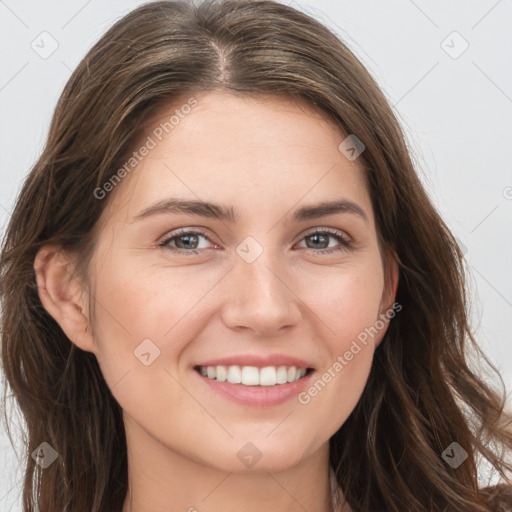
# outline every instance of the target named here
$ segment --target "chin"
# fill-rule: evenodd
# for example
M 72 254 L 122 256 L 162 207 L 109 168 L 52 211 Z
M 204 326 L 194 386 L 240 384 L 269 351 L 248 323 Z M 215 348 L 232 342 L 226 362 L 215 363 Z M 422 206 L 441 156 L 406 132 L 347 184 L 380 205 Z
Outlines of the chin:
M 309 445 L 310 441 L 301 442 L 297 437 L 293 438 L 293 443 L 285 443 L 280 439 L 271 440 L 254 436 L 251 442 L 251 436 L 246 436 L 244 441 L 239 441 L 240 437 L 230 441 L 229 445 L 218 446 L 222 449 L 219 453 L 212 453 L 206 464 L 219 470 L 238 474 L 259 473 L 269 472 L 273 473 L 283 471 L 298 465 L 314 452 L 314 448 Z

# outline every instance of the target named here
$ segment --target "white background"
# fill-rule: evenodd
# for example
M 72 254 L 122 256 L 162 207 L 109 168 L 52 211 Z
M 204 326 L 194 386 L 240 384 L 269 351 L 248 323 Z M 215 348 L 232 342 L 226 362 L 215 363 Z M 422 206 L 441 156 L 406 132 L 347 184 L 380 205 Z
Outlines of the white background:
M 338 32 L 378 81 L 394 107 L 405 130 L 422 178 L 439 210 L 464 247 L 472 277 L 474 323 L 479 342 L 502 371 L 510 391 L 512 387 L 512 41 L 512 0 L 433 1 L 419 0 L 319 0 L 292 4 L 313 15 Z M 0 225 L 3 231 L 20 184 L 41 151 L 55 104 L 65 83 L 81 58 L 114 21 L 142 2 L 131 0 L 82 0 L 56 1 L 0 0 Z M 0 432 L 0 510 L 19 512 L 22 475 L 13 452 L 5 436 L 3 423 Z M 56 51 L 45 60 L 30 47 L 41 43 L 41 33 L 46 31 L 59 43 Z M 465 44 L 470 46 L 458 56 Z

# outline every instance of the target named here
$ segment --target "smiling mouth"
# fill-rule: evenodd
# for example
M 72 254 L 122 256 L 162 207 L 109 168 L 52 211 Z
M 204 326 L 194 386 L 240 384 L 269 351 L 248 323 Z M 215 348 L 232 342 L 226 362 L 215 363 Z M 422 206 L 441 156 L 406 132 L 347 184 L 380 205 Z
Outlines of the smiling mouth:
M 294 382 L 300 380 L 313 371 L 313 368 L 298 368 L 295 366 L 271 366 L 263 367 L 231 365 L 227 366 L 220 365 L 216 366 L 197 366 L 193 369 L 208 379 L 234 384 L 240 384 L 246 386 L 264 386 L 266 387 L 277 386 Z

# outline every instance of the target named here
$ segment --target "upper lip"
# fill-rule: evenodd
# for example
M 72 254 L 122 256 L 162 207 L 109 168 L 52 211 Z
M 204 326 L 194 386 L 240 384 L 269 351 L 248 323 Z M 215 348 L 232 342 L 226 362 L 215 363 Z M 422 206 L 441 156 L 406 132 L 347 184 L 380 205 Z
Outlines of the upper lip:
M 200 363 L 195 366 L 201 366 L 205 367 L 210 366 L 230 366 L 234 365 L 243 366 L 252 366 L 260 368 L 271 366 L 294 366 L 297 368 L 305 368 L 303 369 L 313 368 L 313 366 L 306 361 L 302 359 L 282 354 L 261 355 L 249 354 L 243 355 L 234 355 L 227 357 L 208 360 Z

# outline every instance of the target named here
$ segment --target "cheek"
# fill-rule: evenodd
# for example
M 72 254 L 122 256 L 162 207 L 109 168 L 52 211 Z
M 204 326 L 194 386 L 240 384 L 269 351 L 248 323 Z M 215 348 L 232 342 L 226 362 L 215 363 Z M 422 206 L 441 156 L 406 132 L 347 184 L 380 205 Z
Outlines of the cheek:
M 194 306 L 209 288 L 206 282 L 192 288 L 185 278 L 179 279 L 179 272 L 168 272 L 166 281 L 161 281 L 162 273 L 157 273 L 148 268 L 143 270 L 118 258 L 115 265 L 103 266 L 97 281 L 94 333 L 97 346 L 97 359 L 104 377 L 114 396 L 126 413 L 133 417 L 143 416 L 150 420 L 150 425 L 160 425 L 163 404 L 174 410 L 186 411 L 194 406 L 186 398 L 174 376 L 176 372 L 174 363 L 186 345 L 194 327 Z
M 122 344 L 128 342 L 133 344 L 146 338 L 154 339 L 156 343 L 162 343 L 173 330 L 181 329 L 188 323 L 181 320 L 188 320 L 210 289 L 216 282 L 215 276 L 203 274 L 192 266 L 183 268 L 166 268 L 139 265 L 128 257 L 118 257 L 115 265 L 103 266 L 96 282 L 100 283 L 96 292 L 96 330 L 101 340 Z
M 322 360 L 326 362 L 317 372 L 310 386 L 298 397 L 300 403 L 314 420 L 315 424 L 323 424 L 323 431 L 333 435 L 347 419 L 356 406 L 366 385 L 371 368 L 376 343 L 383 330 L 375 329 L 375 325 L 378 320 L 378 313 L 381 291 L 369 278 L 353 275 L 339 278 L 336 287 L 321 301 L 324 305 L 319 314 L 323 320 L 324 348 Z
M 116 384 L 129 370 L 133 375 L 150 360 L 152 369 L 163 370 L 165 361 L 172 366 L 186 346 L 196 334 L 198 322 L 203 321 L 209 292 L 223 275 L 216 272 L 201 272 L 197 266 L 178 268 L 166 268 L 138 265 L 137 258 L 116 256 L 104 261 L 96 277 L 94 334 L 97 345 L 97 358 L 108 384 Z M 145 378 L 153 379 L 157 372 L 145 373 Z
M 343 268 L 332 268 L 327 272 L 318 272 L 314 279 L 314 285 L 303 289 L 303 296 L 311 310 L 318 318 L 325 334 L 325 339 L 329 341 L 330 352 L 334 355 L 349 349 L 351 342 L 359 337 L 364 339 L 364 333 L 375 324 L 379 317 L 379 311 L 384 285 L 382 268 L 376 258 L 369 258 L 366 262 L 362 260 L 356 264 L 348 265 Z
M 346 419 L 356 405 L 366 384 L 371 367 L 376 343 L 385 332 L 385 328 L 379 320 L 379 309 L 383 288 L 383 273 L 376 259 L 375 264 L 355 265 L 350 268 L 338 269 L 322 279 L 317 278 L 314 290 L 308 296 L 308 304 L 319 319 L 326 350 L 323 359 L 326 363 L 319 371 L 314 381 L 299 400 L 304 406 L 314 405 L 321 415 L 325 413 L 323 420 L 333 429 L 337 429 Z

